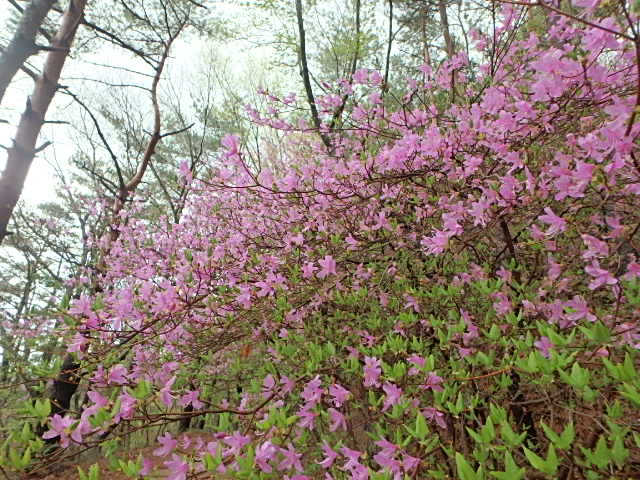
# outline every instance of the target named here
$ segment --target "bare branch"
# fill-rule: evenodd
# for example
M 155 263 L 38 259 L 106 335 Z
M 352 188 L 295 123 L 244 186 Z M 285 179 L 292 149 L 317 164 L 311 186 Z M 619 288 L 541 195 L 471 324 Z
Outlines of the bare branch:
M 311 111 L 313 122 L 323 142 L 327 148 L 331 148 L 331 143 L 329 139 L 321 130 L 321 124 L 316 105 L 315 100 L 310 81 L 310 75 L 307 60 L 305 34 L 301 0 L 296 0 L 296 9 L 300 46 L 300 73 L 303 79 L 307 98 Z

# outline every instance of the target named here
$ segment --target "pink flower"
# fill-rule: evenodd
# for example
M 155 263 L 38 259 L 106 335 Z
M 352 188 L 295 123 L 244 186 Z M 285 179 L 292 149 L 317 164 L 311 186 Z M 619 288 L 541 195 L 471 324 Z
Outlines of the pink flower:
M 51 439 L 60 436 L 60 443 L 62 447 L 67 447 L 69 444 L 69 431 L 74 422 L 73 418 L 66 417 L 62 417 L 58 414 L 54 414 L 50 421 L 51 427 L 48 431 L 43 434 L 42 439 Z
M 348 448 L 347 446 L 341 448 L 341 453 L 347 458 L 347 462 L 343 466 L 343 470 L 351 470 L 358 465 L 360 465 L 358 461 L 359 458 L 362 454 L 362 452 L 356 451 Z
M 116 423 L 120 421 L 120 419 L 130 419 L 133 415 L 137 401 L 136 399 L 125 392 L 118 397 L 121 403 L 121 407 L 118 413 L 115 418 Z
M 443 379 L 434 372 L 430 372 L 426 380 L 425 384 L 420 386 L 421 389 L 431 389 L 434 391 L 443 391 L 443 387 L 440 384 L 442 383 Z
M 398 387 L 394 384 L 389 382 L 385 382 L 383 386 L 383 390 L 386 395 L 384 402 L 382 411 L 384 412 L 392 406 L 397 404 L 402 394 L 402 389 Z
M 414 354 L 411 356 L 407 359 L 413 366 L 409 369 L 408 373 L 410 376 L 417 375 L 422 368 L 424 367 L 425 363 L 425 359 L 417 354 Z
M 278 470 L 284 470 L 294 468 L 298 471 L 302 473 L 303 469 L 300 459 L 303 455 L 301 453 L 297 453 L 292 445 L 293 444 L 289 444 L 287 449 L 281 448 L 280 452 L 284 457 L 278 466 Z
M 607 243 L 597 238 L 587 234 L 583 234 L 581 237 L 584 243 L 587 245 L 588 249 L 582 253 L 582 259 L 588 260 L 599 257 L 605 257 L 609 255 L 609 249 Z
M 416 298 L 408 294 L 404 294 L 404 297 L 406 301 L 406 303 L 404 307 L 406 309 L 412 309 L 417 313 L 421 312 L 420 311 L 420 306 Z
M 315 378 L 308 382 L 300 395 L 306 402 L 311 404 L 315 404 L 320 401 L 323 391 L 321 387 L 322 382 L 318 374 Z
M 330 275 L 337 275 L 336 268 L 336 263 L 332 256 L 326 255 L 324 259 L 318 260 L 318 264 L 320 265 L 321 269 L 317 276 L 320 278 L 324 278 Z
M 364 386 L 368 387 L 375 386 L 379 388 L 380 384 L 378 380 L 380 375 L 382 371 L 380 367 L 381 361 L 373 357 L 365 356 L 364 377 Z
M 626 280 L 630 280 L 634 278 L 640 278 L 640 264 L 635 261 L 629 263 L 627 267 L 627 271 L 623 278 Z
M 287 394 L 292 392 L 295 386 L 295 382 L 286 376 L 283 375 L 280 380 L 280 384 L 282 385 L 282 393 Z
M 221 143 L 227 150 L 226 155 L 230 156 L 238 154 L 239 144 L 239 136 L 237 135 L 227 134 L 222 138 Z
M 251 288 L 248 286 L 241 286 L 240 289 L 240 294 L 236 298 L 236 302 L 241 305 L 244 309 L 248 309 L 252 306 L 251 297 Z
M 589 9 L 593 9 L 600 1 L 601 0 L 572 0 L 572 4 L 577 7 L 580 7 Z
M 339 408 L 343 405 L 345 401 L 349 398 L 350 394 L 349 390 L 345 389 L 345 388 L 338 384 L 334 384 L 329 387 L 329 393 L 333 398 L 332 400 L 334 405 Z
M 394 476 L 400 475 L 401 471 L 401 465 L 399 461 L 394 458 L 398 447 L 384 439 L 376 442 L 377 446 L 381 447 L 381 451 L 374 455 L 373 458 L 382 468 L 387 470 L 394 474 Z
M 342 427 L 346 432 L 347 428 L 346 420 L 343 414 L 337 410 L 333 408 L 329 408 L 328 411 L 330 418 L 331 423 L 329 429 L 331 433 Z
M 588 286 L 590 290 L 595 290 L 604 285 L 615 285 L 618 281 L 608 270 L 600 268 L 599 262 L 597 260 L 593 260 L 592 265 L 585 267 L 585 272 L 594 278 L 589 284 Z
M 325 459 L 317 463 L 321 466 L 326 469 L 330 468 L 339 455 L 328 445 L 326 441 L 324 441 L 322 447 L 323 452 L 326 456 Z
M 251 442 L 251 437 L 247 435 L 243 435 L 238 432 L 235 432 L 231 435 L 226 436 L 223 440 L 230 448 L 223 453 L 226 455 L 235 455 L 239 454 L 243 447 Z
M 275 377 L 274 379 L 273 375 L 269 374 L 264 378 L 263 383 L 263 387 L 262 394 L 263 398 L 268 398 L 273 392 L 273 390 L 276 384 Z
M 258 466 L 263 472 L 268 473 L 272 473 L 272 468 L 269 462 L 273 460 L 275 456 L 278 451 L 278 447 L 269 441 L 266 441 L 257 447 L 255 453 L 255 461 Z
M 565 303 L 565 307 L 570 307 L 573 311 L 567 314 L 566 313 L 566 318 L 571 321 L 574 322 L 583 318 L 588 321 L 594 322 L 598 319 L 591 312 L 585 300 L 579 295 L 575 295 L 572 300 Z
M 189 465 L 179 456 L 173 453 L 172 460 L 170 460 L 163 462 L 165 466 L 169 469 L 170 473 L 166 480 L 186 480 L 186 476 L 189 471 Z
M 199 399 L 199 390 L 191 390 L 181 397 L 180 401 L 180 405 L 184 407 L 190 404 L 192 405 L 194 409 L 201 409 L 204 405 Z
M 420 463 L 420 459 L 407 454 L 408 453 L 403 453 L 402 460 L 402 466 L 405 471 L 405 472 L 409 472 L 414 469 L 418 467 Z M 446 428 L 446 425 L 442 428 Z
M 309 408 L 305 406 L 300 410 L 296 413 L 301 419 L 297 422 L 297 426 L 301 428 L 313 430 L 315 427 L 315 418 L 319 415 L 309 410 Z
M 311 262 L 307 262 L 302 268 L 302 277 L 306 279 L 309 278 L 313 277 L 314 273 L 314 272 L 319 269 Z
M 177 445 L 178 441 L 172 437 L 172 436 L 168 431 L 162 437 L 158 437 L 158 441 L 162 446 L 153 451 L 153 456 L 165 456 L 169 454 Z
M 367 69 L 359 69 L 354 72 L 354 73 L 352 77 L 353 82 L 357 84 L 365 84 L 368 82 L 369 74 L 369 70 Z
M 150 475 L 153 472 L 154 468 L 154 464 L 152 460 L 148 458 L 144 457 L 142 461 L 142 468 L 138 473 L 139 475 L 144 476 Z
M 440 428 L 445 429 L 448 427 L 444 418 L 444 413 L 439 411 L 433 407 L 427 407 L 423 412 L 424 416 L 428 419 L 435 422 Z
M 539 340 L 534 343 L 534 344 L 538 350 L 539 350 L 543 357 L 548 358 L 550 357 L 550 351 L 553 346 L 553 344 L 548 337 L 544 336 Z
M 546 235 L 552 236 L 557 234 L 565 230 L 567 225 L 565 220 L 557 215 L 548 206 L 544 210 L 546 213 L 546 215 L 542 215 L 537 218 L 542 222 L 550 225 L 549 229 L 547 230 Z
M 108 377 L 108 383 L 122 385 L 127 383 L 128 381 L 126 377 L 127 371 L 126 367 L 120 364 L 113 367 L 110 371 Z
M 160 397 L 163 404 L 168 407 L 171 407 L 173 403 L 175 397 L 171 393 L 171 389 L 176 379 L 175 375 L 166 383 L 160 391 Z

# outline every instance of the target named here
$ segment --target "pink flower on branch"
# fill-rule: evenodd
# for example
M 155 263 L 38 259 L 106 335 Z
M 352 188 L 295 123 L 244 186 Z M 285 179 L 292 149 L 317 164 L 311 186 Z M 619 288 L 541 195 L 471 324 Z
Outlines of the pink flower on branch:
M 590 275 L 594 279 L 589 283 L 588 288 L 591 290 L 596 290 L 602 286 L 609 285 L 614 285 L 618 283 L 618 280 L 607 270 L 601 268 L 599 262 L 594 259 L 591 265 L 585 267 L 585 272 Z
M 322 449 L 326 457 L 320 462 L 317 463 L 325 469 L 330 468 L 338 457 L 340 455 L 330 447 L 326 441 L 322 445 Z
M 332 401 L 335 406 L 339 408 L 343 405 L 350 396 L 350 391 L 338 384 L 334 384 L 329 387 L 329 395 L 333 396 Z
M 365 356 L 364 377 L 364 381 L 363 383 L 365 387 L 373 387 L 371 386 L 380 387 L 379 377 L 382 371 L 380 367 L 381 361 L 373 357 Z
M 69 445 L 70 435 L 69 437 L 70 429 L 74 422 L 73 418 L 66 417 L 62 417 L 58 414 L 54 414 L 50 421 L 51 428 L 43 434 L 42 439 L 50 439 L 60 437 L 60 443 L 62 447 L 66 447 Z
M 319 278 L 323 279 L 330 275 L 337 275 L 336 268 L 336 263 L 332 256 L 327 255 L 322 259 L 318 261 L 318 265 L 319 264 L 321 268 L 317 275 Z
M 303 467 L 300 461 L 302 455 L 301 453 L 297 453 L 295 449 L 292 444 L 289 444 L 287 449 L 281 448 L 280 452 L 284 457 L 278 466 L 278 469 L 281 470 L 294 469 L 300 472 L 303 472 Z
M 419 387 L 426 390 L 429 389 L 440 392 L 444 390 L 441 384 L 443 381 L 442 377 L 438 376 L 435 372 L 429 372 L 428 376 L 424 384 Z
M 546 231 L 546 235 L 553 236 L 561 232 L 565 231 L 567 227 L 567 223 L 563 218 L 558 216 L 552 211 L 550 207 L 546 207 L 544 210 L 546 214 L 538 217 L 540 221 L 549 225 L 550 225 L 549 229 Z

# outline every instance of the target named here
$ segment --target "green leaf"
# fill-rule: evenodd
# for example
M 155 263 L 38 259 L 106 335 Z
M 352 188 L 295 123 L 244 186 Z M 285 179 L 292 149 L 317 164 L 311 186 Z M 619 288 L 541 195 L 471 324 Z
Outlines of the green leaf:
M 507 449 L 505 452 L 505 462 L 504 460 L 505 469 L 503 472 L 497 471 L 493 471 L 489 473 L 500 480 L 522 480 L 526 472 L 526 469 L 518 467 L 513 458 L 510 452 Z
M 536 469 L 543 472 L 546 470 L 546 465 L 544 460 L 535 453 L 525 447 L 523 447 L 524 452 L 530 464 Z
M 137 385 L 134 390 L 128 389 L 129 393 L 135 398 L 139 400 L 142 400 L 149 396 L 152 390 L 152 386 L 149 382 L 145 380 L 141 380 Z
M 466 427 L 467 431 L 469 434 L 475 441 L 476 442 L 480 444 L 485 443 L 483 437 L 475 431 L 469 427 Z
M 556 453 L 555 448 L 553 444 L 549 444 L 549 446 L 546 461 L 540 457 L 534 452 L 523 446 L 524 453 L 531 465 L 538 470 L 548 475 L 553 475 L 556 473 L 559 462 Z
M 415 427 L 415 435 L 418 439 L 423 440 L 425 439 L 428 432 L 428 428 L 427 425 L 426 420 L 422 413 L 418 412 L 416 416 Z
M 41 401 L 37 399 L 35 401 L 34 409 L 38 417 L 42 419 L 47 419 L 51 412 L 51 405 L 49 400 L 45 399 Z
M 480 433 L 484 442 L 489 444 L 495 437 L 495 430 L 493 422 L 490 416 L 486 423 L 482 428 Z
M 572 420 L 565 428 L 562 433 L 560 439 L 560 443 L 559 441 L 558 447 L 562 449 L 568 449 L 574 441 L 575 437 L 575 432 L 573 422 Z
M 625 360 L 622 367 L 622 371 L 624 374 L 623 381 L 627 381 L 632 380 L 638 378 L 638 374 L 635 368 L 634 363 L 628 351 L 625 355 Z
M 28 447 L 23 454 L 22 459 L 22 463 L 23 467 L 27 467 L 31 461 L 32 456 L 31 451 L 31 447 Z
M 640 394 L 635 387 L 628 383 L 624 383 L 620 391 L 621 395 L 629 400 L 637 406 L 640 407 Z
M 458 477 L 462 480 L 479 480 L 480 478 L 472 468 L 462 454 L 456 451 L 455 457 Z
M 526 437 L 526 431 L 520 434 L 516 434 L 512 428 L 510 422 L 506 422 L 501 425 L 500 434 L 503 440 L 507 445 L 511 447 L 515 447 L 520 446 Z
M 599 468 L 605 468 L 610 462 L 611 456 L 605 440 L 604 436 L 600 436 L 597 442 L 595 449 L 592 452 L 592 450 L 581 447 L 580 448 L 585 456 L 589 463 L 595 465 Z
M 623 437 L 622 435 L 617 435 L 614 440 L 611 450 L 611 456 L 615 463 L 621 468 L 623 467 L 628 456 L 630 452 L 625 447 Z
M 565 428 L 562 434 L 559 435 L 543 422 L 541 421 L 541 425 L 546 435 L 553 444 L 557 447 L 563 450 L 568 449 L 571 445 L 574 439 L 575 433 L 572 421 Z

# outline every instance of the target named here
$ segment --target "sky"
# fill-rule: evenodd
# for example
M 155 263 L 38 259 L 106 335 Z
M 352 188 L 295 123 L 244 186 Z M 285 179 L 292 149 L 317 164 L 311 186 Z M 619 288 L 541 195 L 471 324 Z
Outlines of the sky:
M 38 146 L 49 140 L 52 144 L 34 159 L 20 200 L 33 205 L 55 198 L 56 171 L 69 171 L 68 161 L 76 149 L 75 140 L 76 132 L 68 125 L 58 123 L 44 126 L 38 141 Z M 95 62 L 125 67 L 145 72 L 142 62 L 134 60 L 132 56 L 113 46 L 90 55 L 85 54 L 80 58 L 68 58 L 62 73 L 63 84 L 70 86 L 75 93 L 81 93 L 85 102 L 98 95 L 120 95 L 121 89 L 115 88 L 107 89 L 99 84 L 88 82 L 80 83 L 80 78 L 102 79 L 109 76 L 123 83 L 127 81 L 122 72 L 98 67 L 88 62 Z M 20 71 L 10 86 L 0 106 L 0 118 L 10 123 L 0 123 L 0 144 L 9 148 L 27 99 L 33 88 L 33 81 Z M 174 44 L 164 79 L 168 75 L 177 78 L 192 79 L 203 65 L 210 46 L 203 41 L 184 41 L 179 39 Z M 269 52 L 256 50 L 250 51 L 250 44 L 246 41 L 238 40 L 217 49 L 216 60 L 222 60 L 227 57 L 231 74 L 238 77 L 255 76 L 255 69 L 261 69 L 260 62 Z M 56 94 L 46 117 L 48 121 L 63 121 L 69 118 L 70 112 L 77 112 L 77 108 L 66 95 Z M 12 7 L 4 0 L 0 0 L 0 27 L 6 26 Z M 220 2 L 216 7 L 223 10 L 223 15 L 234 15 L 234 7 Z M 6 150 L 0 149 L 0 169 L 4 168 L 6 161 Z M 29 59 L 36 67 L 43 62 L 44 54 Z M 142 80 L 138 76 L 132 83 L 149 83 L 146 78 Z M 147 100 L 149 94 L 141 90 L 141 102 Z M 12 32 L 7 32 L 3 37 L 8 38 Z M 183 94 L 188 95 L 189 90 L 185 88 Z M 190 98 L 184 97 L 183 101 L 189 102 Z

